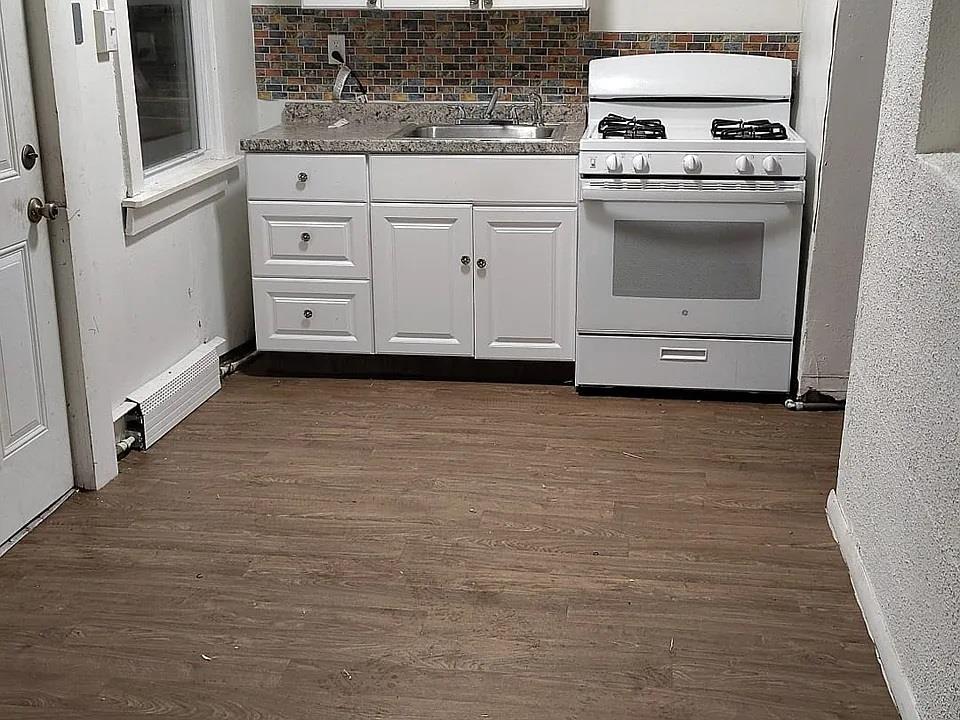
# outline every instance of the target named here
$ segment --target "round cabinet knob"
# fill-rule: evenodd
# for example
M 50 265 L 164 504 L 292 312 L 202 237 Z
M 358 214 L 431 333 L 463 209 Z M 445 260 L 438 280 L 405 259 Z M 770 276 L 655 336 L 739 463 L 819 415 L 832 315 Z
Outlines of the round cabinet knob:
M 610 172 L 620 172 L 623 168 L 621 160 L 619 156 L 614 154 L 609 156 L 606 161 L 606 166 Z
M 642 155 L 636 155 L 633 160 L 633 164 L 634 170 L 638 173 L 647 173 L 650 169 L 649 163 L 646 157 Z
M 764 171 L 768 174 L 772 175 L 781 173 L 781 165 L 778 159 L 773 156 L 769 156 L 764 159 L 763 164 Z
M 683 160 L 683 168 L 686 173 L 691 174 L 699 173 L 702 169 L 702 163 L 699 157 L 694 155 L 686 155 Z
M 486 260 L 481 258 L 482 259 L 478 259 L 477 263 L 477 267 L 482 270 L 486 268 L 488 264 Z
M 305 233 L 302 233 L 301 238 L 300 238 L 303 243 L 307 243 L 311 241 L 311 234 L 307 232 L 303 232 Z
M 309 319 L 313 318 L 314 314 L 312 310 L 306 309 L 303 314 L 304 318 L 309 320 Z
M 753 164 L 750 158 L 746 156 L 740 156 L 736 161 L 736 168 L 738 173 L 746 175 L 747 174 L 751 174 L 754 170 Z
M 298 175 L 298 182 L 302 184 L 302 183 L 306 183 L 309 179 L 309 175 L 305 172 L 300 172 Z
M 465 255 L 461 257 L 461 261 L 462 265 L 466 266 L 470 265 L 472 261 L 470 256 Z

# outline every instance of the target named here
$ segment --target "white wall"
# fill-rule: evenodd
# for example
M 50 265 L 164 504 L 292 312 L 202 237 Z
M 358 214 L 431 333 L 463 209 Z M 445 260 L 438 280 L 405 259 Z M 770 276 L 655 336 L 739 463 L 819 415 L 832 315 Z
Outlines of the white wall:
M 880 128 L 837 496 L 859 552 L 847 561 L 865 576 L 875 595 L 872 629 L 893 644 L 884 666 L 905 718 L 952 720 L 960 716 L 960 239 L 960 154 L 926 158 L 915 153 L 932 0 L 895 0 Z M 953 24 L 935 22 L 935 31 L 953 56 L 944 71 L 955 74 L 960 57 L 960 17 Z M 946 6 L 956 0 L 937 0 Z
M 654 0 L 591 0 L 591 29 L 606 31 L 679 32 L 689 31 L 710 32 L 798 32 L 801 26 L 802 0 Z
M 846 396 L 865 232 L 892 0 L 807 0 L 804 13 L 795 124 L 809 146 L 808 201 L 805 216 L 805 235 L 809 244 L 798 373 L 799 395 L 812 390 L 840 399 Z
M 229 348 L 244 343 L 252 334 L 247 227 L 243 178 L 231 183 L 226 196 L 188 212 L 155 231 L 131 240 L 125 237 L 120 202 L 126 193 L 113 60 L 95 54 L 92 15 L 97 0 L 82 0 L 87 41 L 75 46 L 69 3 L 49 0 L 29 4 L 33 38 L 38 38 L 37 23 L 45 22 L 50 58 L 49 67 L 37 66 L 38 86 L 48 73 L 57 104 L 56 118 L 46 117 L 41 130 L 45 144 L 55 132 L 61 146 L 62 174 L 60 185 L 68 207 L 69 225 L 57 236 L 60 296 L 71 278 L 75 282 L 60 305 L 69 311 L 75 305 L 74 325 L 62 333 L 67 357 L 75 369 L 78 355 L 84 367 L 81 376 L 66 377 L 72 404 L 86 403 L 93 438 L 92 467 L 76 469 L 84 487 L 100 487 L 116 475 L 112 411 L 130 392 L 167 369 L 202 342 L 217 335 L 227 338 Z M 250 14 L 245 3 L 240 13 L 234 0 L 213 0 L 220 86 L 227 147 L 236 148 L 240 138 L 256 129 L 256 101 Z

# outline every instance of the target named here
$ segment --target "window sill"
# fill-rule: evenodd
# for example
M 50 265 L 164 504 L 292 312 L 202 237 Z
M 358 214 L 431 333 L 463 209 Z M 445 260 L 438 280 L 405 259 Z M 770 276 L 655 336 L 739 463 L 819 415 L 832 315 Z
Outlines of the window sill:
M 223 194 L 242 160 L 242 155 L 229 158 L 203 158 L 177 166 L 154 176 L 148 180 L 142 192 L 125 199 L 121 203 L 125 218 L 125 231 L 127 236 L 136 236 L 149 231 Z

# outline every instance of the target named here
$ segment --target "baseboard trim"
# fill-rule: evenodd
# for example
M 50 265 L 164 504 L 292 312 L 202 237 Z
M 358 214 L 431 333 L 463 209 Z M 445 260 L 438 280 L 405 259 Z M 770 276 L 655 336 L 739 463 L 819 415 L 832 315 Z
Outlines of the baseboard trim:
M 903 720 L 920 720 L 917 703 L 896 649 L 873 586 L 867 574 L 857 542 L 835 491 L 831 491 L 827 505 L 828 522 L 848 568 L 856 598 L 860 607 L 869 633 L 874 643 L 881 668 L 892 698 Z

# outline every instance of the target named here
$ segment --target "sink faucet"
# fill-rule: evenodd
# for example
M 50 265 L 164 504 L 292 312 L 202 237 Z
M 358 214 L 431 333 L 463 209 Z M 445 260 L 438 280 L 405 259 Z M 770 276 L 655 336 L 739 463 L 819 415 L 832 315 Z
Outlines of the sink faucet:
M 533 124 L 540 126 L 545 126 L 545 120 L 543 108 L 543 97 L 538 93 L 533 93 L 528 96 L 533 105 Z
M 492 119 L 495 110 L 499 101 L 505 94 L 504 88 L 498 86 L 494 91 L 490 101 L 483 116 L 488 119 Z

